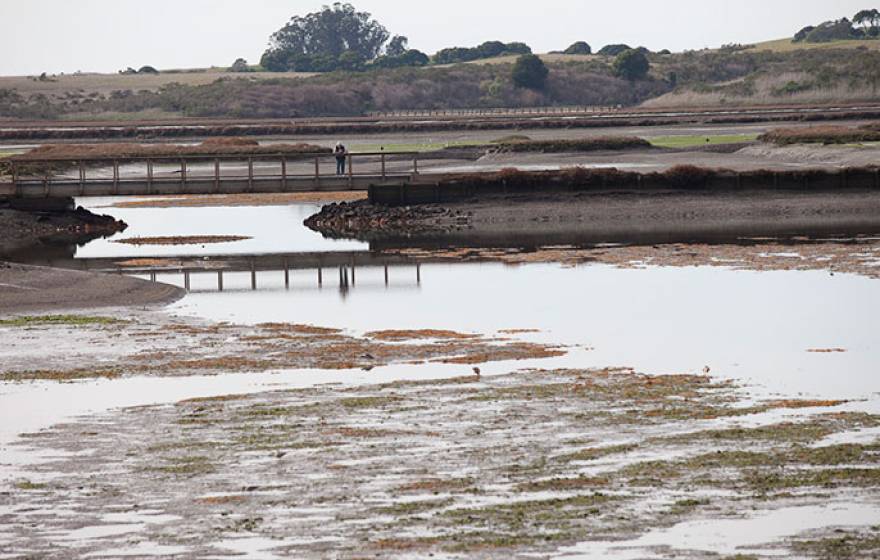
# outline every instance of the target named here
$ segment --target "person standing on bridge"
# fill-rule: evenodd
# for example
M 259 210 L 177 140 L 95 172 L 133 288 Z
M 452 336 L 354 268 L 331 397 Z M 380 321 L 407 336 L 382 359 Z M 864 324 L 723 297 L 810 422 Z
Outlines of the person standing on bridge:
M 346 147 L 340 142 L 338 142 L 335 147 L 334 152 L 336 158 L 337 166 L 337 175 L 344 175 L 346 168 L 346 161 L 348 154 Z

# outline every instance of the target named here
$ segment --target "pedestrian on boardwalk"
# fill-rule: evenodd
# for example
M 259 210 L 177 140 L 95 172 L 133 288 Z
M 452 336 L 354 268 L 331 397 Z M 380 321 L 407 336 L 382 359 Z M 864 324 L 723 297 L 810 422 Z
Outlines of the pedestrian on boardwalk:
M 334 153 L 336 157 L 337 167 L 337 175 L 344 175 L 346 168 L 346 160 L 348 153 L 346 148 L 340 141 L 335 145 Z

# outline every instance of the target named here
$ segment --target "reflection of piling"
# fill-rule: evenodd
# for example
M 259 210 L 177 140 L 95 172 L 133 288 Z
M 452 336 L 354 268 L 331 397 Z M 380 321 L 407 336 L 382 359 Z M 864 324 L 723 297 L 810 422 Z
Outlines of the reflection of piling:
M 253 291 L 257 290 L 257 286 L 256 271 L 255 265 L 252 261 L 251 266 L 251 287 Z
M 223 272 L 218 270 L 217 275 L 217 283 L 218 291 L 221 292 L 224 290 L 223 281 Z
M 150 281 L 154 283 L 158 282 L 157 281 L 157 277 L 156 272 L 151 272 L 150 275 Z
M 190 291 L 191 289 L 190 276 L 190 272 L 188 271 L 184 271 L 184 287 L 186 291 Z
M 320 266 L 318 269 L 318 284 L 320 288 L 323 284 L 323 276 L 322 269 Z
M 386 288 L 388 287 L 389 283 L 389 269 L 387 264 L 385 264 L 384 267 L 384 280 Z
M 420 264 L 416 264 L 416 268 L 417 284 L 421 285 L 421 275 Z
M 350 288 L 348 267 L 342 265 L 339 269 L 339 286 L 340 294 L 344 297 L 349 293 Z
M 290 288 L 290 274 L 289 265 L 287 259 L 283 259 L 284 276 L 285 288 L 288 289 Z

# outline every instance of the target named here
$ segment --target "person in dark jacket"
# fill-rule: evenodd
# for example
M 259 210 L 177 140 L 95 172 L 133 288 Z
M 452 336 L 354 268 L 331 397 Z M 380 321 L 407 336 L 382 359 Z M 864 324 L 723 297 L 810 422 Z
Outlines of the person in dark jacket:
M 337 175 L 344 175 L 346 168 L 346 160 L 348 153 L 346 147 L 340 142 L 335 145 L 334 153 L 336 157 L 337 167 Z

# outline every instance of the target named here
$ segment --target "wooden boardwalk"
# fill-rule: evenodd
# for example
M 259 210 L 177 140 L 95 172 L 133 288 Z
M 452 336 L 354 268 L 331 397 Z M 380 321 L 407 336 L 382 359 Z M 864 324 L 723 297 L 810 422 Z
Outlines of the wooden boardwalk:
M 12 182 L 0 187 L 0 196 L 32 199 L 95 196 L 147 196 L 156 195 L 274 193 L 358 190 L 366 191 L 372 185 L 390 182 L 400 184 L 429 181 L 430 177 L 419 174 L 419 152 L 397 153 L 374 152 L 347 155 L 345 172 L 338 175 L 335 156 L 331 154 L 278 154 L 168 157 L 162 156 L 118 158 L 91 157 L 75 159 L 31 159 L 19 157 L 11 161 Z

